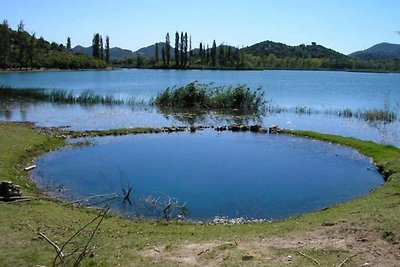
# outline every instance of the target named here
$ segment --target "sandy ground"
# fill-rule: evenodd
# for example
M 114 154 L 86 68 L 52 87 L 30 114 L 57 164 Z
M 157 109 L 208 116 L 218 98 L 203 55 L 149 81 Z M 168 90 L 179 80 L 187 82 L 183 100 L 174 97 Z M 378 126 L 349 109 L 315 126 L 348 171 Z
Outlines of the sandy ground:
M 310 266 L 323 266 L 317 256 L 310 256 L 312 251 L 327 251 L 338 254 L 336 262 L 329 262 L 329 266 L 365 266 L 400 266 L 400 245 L 391 243 L 381 238 L 377 232 L 364 230 L 346 222 L 342 222 L 335 225 L 322 227 L 311 232 L 305 232 L 295 233 L 290 235 L 249 240 L 241 240 L 237 238 L 231 241 L 215 241 L 207 243 L 188 243 L 168 248 L 162 246 L 158 247 L 151 247 L 141 252 L 142 256 L 149 257 L 156 263 L 168 263 L 180 266 L 230 266 L 230 257 L 239 255 L 239 262 L 233 260 L 234 264 L 242 265 L 275 266 L 296 265 L 296 257 L 306 259 Z M 286 248 L 295 253 L 284 253 Z

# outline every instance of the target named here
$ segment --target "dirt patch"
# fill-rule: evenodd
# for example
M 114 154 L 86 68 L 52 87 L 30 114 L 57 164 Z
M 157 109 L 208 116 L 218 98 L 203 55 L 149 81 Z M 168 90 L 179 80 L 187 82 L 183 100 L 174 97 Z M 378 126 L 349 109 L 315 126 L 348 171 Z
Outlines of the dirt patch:
M 294 233 L 282 236 L 252 239 L 239 239 L 220 241 L 216 240 L 211 242 L 182 244 L 171 247 L 162 246 L 149 248 L 141 252 L 143 256 L 152 258 L 156 263 L 169 263 L 181 266 L 220 266 L 233 264 L 238 265 L 265 265 L 280 266 L 289 264 L 297 266 L 296 261 L 307 260 L 310 266 L 328 260 L 331 266 L 338 266 L 345 261 L 341 266 L 348 266 L 354 264 L 358 266 L 400 266 L 400 245 L 390 243 L 383 239 L 377 231 L 371 230 L 366 230 L 351 223 L 344 222 L 334 225 L 322 226 L 314 231 Z M 321 259 L 319 255 L 324 252 L 336 255 L 335 258 Z

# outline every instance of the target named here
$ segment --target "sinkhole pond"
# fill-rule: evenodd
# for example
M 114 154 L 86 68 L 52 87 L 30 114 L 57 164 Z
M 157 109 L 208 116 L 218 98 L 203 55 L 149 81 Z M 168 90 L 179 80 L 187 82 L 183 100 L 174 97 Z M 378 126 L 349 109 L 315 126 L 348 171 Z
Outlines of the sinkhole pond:
M 133 218 L 185 218 L 189 220 L 214 220 L 215 218 L 280 219 L 325 208 L 363 195 L 384 183 L 383 178 L 376 169 L 370 159 L 349 148 L 309 139 L 282 135 L 225 132 L 221 133 L 209 130 L 192 133 L 186 132 L 167 134 L 150 134 L 113 137 L 102 137 L 91 139 L 94 145 L 82 147 L 69 147 L 45 155 L 38 159 L 33 177 L 40 186 L 65 201 L 83 200 L 87 204 L 100 206 L 110 202 L 113 209 Z M 124 201 L 124 195 L 131 187 L 130 197 Z M 119 193 L 119 197 L 114 197 L 109 193 Z

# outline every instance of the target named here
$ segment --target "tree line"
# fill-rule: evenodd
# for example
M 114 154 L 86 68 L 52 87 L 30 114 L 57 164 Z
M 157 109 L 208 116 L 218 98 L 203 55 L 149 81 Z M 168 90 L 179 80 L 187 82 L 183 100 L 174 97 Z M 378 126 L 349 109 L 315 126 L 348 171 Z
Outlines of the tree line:
M 6 19 L 0 25 L 0 69 L 37 69 L 44 68 L 48 69 L 52 68 L 63 69 L 98 69 L 105 68 L 110 57 L 109 48 L 109 39 L 107 35 L 106 40 L 106 47 L 104 57 L 91 57 L 79 54 L 73 54 L 71 46 L 71 38 L 68 37 L 65 45 L 47 41 L 42 37 L 37 38 L 35 33 L 30 34 L 26 31 L 23 21 L 20 22 L 16 30 L 10 28 Z
M 349 57 L 332 50 L 319 45 L 313 42 L 309 45 L 300 45 L 295 47 L 291 47 L 286 45 L 269 41 L 249 47 L 241 48 L 223 44 L 217 46 L 217 42 L 214 40 L 211 46 L 202 42 L 198 44 L 197 48 L 192 49 L 191 35 L 184 32 L 175 31 L 174 46 L 172 46 L 170 34 L 168 32 L 165 37 L 165 42 L 157 42 L 154 46 L 154 56 L 147 56 L 139 55 L 135 58 L 124 59 L 113 62 L 115 66 L 143 68 L 184 69 L 261 69 L 276 69 L 313 70 L 361 70 L 384 71 L 400 71 L 400 59 L 396 59 L 383 61 L 366 61 Z

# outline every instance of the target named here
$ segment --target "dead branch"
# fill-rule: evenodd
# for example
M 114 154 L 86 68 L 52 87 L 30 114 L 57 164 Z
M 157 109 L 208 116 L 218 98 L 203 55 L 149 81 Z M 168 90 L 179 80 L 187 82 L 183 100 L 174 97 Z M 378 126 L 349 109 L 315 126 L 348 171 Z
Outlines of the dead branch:
M 318 261 L 310 256 L 307 255 L 299 251 L 297 251 L 298 254 L 311 260 L 317 264 L 318 265 L 320 265 L 319 261 Z
M 63 251 L 64 249 L 68 244 L 72 240 L 81 232 L 99 218 L 101 217 L 100 224 L 107 212 L 108 212 L 109 208 L 108 206 L 105 206 L 96 217 L 76 231 L 65 243 L 61 246 L 60 251 Z M 77 249 L 70 253 L 67 255 L 70 256 L 76 253 L 79 249 Z M 53 266 L 56 266 L 56 263 L 58 256 L 56 256 L 53 261 Z M 95 229 L 95 231 L 97 231 L 99 224 L 98 224 Z M 91 237 L 92 239 L 93 234 L 93 232 Z M 84 258 L 82 256 L 82 258 L 80 261 Z M 87 242 L 87 244 L 86 247 L 88 244 Z
M 55 250 L 57 254 L 56 258 L 59 258 L 61 262 L 65 265 L 65 256 L 61 249 L 59 248 L 57 244 L 56 244 L 45 235 L 42 233 L 38 232 L 38 236 L 39 235 L 44 238 L 47 242 L 51 244 Z
M 126 190 L 123 188 L 123 192 L 124 196 L 123 202 L 124 204 L 126 200 L 132 207 L 132 205 L 130 197 L 131 192 L 132 188 L 133 187 L 129 187 L 128 191 L 124 191 Z
M 204 253 L 209 251 L 211 249 L 208 248 L 206 249 L 201 251 L 196 255 L 199 256 Z
M 358 254 L 354 254 L 348 257 L 338 265 L 338 267 L 342 267 L 348 260 L 356 256 Z
M 93 231 L 84 248 L 76 261 L 75 260 L 74 266 L 79 266 L 80 262 L 82 261 L 89 251 L 87 249 L 89 244 L 93 238 L 103 220 L 105 216 L 109 209 L 109 208 L 110 207 L 106 206 L 99 215 L 100 215 L 100 219 L 98 223 Z
M 102 194 L 90 196 L 85 198 L 69 202 L 61 204 L 63 205 L 61 206 L 72 205 L 70 204 L 80 203 L 84 201 L 86 201 L 92 199 L 103 197 L 114 196 L 112 197 L 117 197 L 120 195 L 117 193 L 110 193 L 106 194 Z

